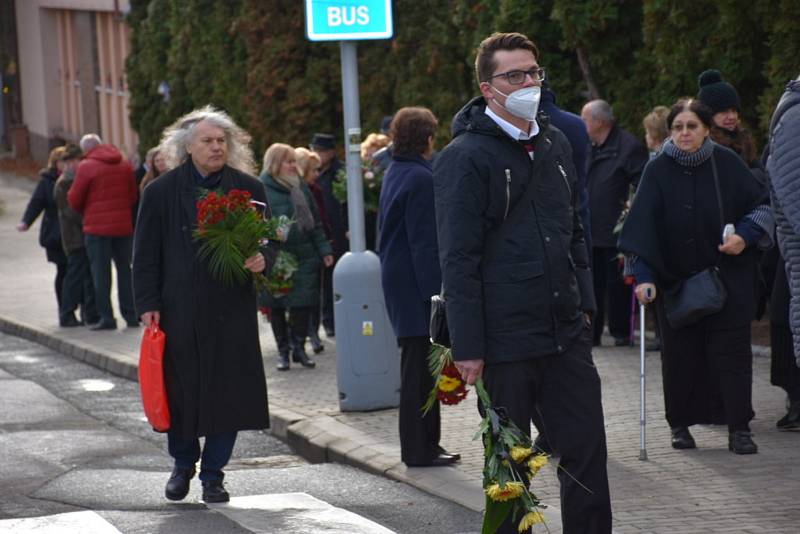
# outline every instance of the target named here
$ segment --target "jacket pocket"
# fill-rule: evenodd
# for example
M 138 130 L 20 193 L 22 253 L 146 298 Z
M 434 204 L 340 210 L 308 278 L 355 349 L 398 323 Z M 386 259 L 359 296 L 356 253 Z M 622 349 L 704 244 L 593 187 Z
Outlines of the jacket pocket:
M 515 330 L 538 330 L 547 329 L 549 325 L 549 306 L 544 304 L 547 300 L 547 282 L 544 276 L 544 265 L 542 261 L 531 261 L 518 263 L 495 265 L 488 265 L 483 271 L 484 313 L 487 332 L 501 332 Z

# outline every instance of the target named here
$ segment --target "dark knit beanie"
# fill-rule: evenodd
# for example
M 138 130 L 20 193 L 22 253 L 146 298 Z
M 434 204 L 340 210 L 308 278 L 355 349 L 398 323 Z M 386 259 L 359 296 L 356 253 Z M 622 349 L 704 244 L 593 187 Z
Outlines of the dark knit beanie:
M 723 81 L 721 73 L 717 70 L 707 70 L 700 74 L 698 79 L 699 91 L 696 97 L 712 110 L 714 114 L 733 108 L 740 112 L 740 98 L 735 88 L 727 82 Z

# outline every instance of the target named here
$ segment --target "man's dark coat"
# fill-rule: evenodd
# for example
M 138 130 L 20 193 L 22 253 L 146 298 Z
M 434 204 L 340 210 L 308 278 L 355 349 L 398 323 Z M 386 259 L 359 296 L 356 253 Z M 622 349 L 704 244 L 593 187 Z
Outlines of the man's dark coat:
M 441 280 L 436 233 L 432 172 L 430 163 L 418 155 L 395 155 L 383 181 L 380 199 L 381 246 L 380 250 L 382 285 L 388 314 L 397 337 L 427 336 L 431 305 L 430 298 L 440 292 Z
M 485 113 L 486 103 L 481 96 L 470 101 L 455 117 L 453 125 L 454 140 L 441 152 L 434 165 L 434 185 L 440 261 L 444 283 L 448 323 L 455 360 L 484 359 L 488 364 L 523 360 L 565 352 L 579 336 L 585 325 L 581 312 L 593 312 L 595 307 L 588 257 L 579 216 L 579 191 L 569 143 L 561 132 L 539 117 L 540 133 L 533 139 L 535 158 L 533 162 L 522 144 L 512 139 Z M 513 211 L 528 187 L 536 187 L 529 205 Z M 496 237 L 505 217 L 512 213 L 514 218 L 502 240 Z
M 646 148 L 631 134 L 614 125 L 604 143 L 592 149 L 587 160 L 587 185 L 589 194 L 592 240 L 592 247 L 612 248 L 616 246 L 617 236 L 613 232 L 629 194 L 629 186 L 638 184 L 642 172 L 649 158 Z
M 171 431 L 186 439 L 223 432 L 265 428 L 269 426 L 266 385 L 258 332 L 256 293 L 250 281 L 229 287 L 214 279 L 197 255 L 199 245 L 192 235 L 196 226 L 198 190 L 190 160 L 150 184 L 144 191 L 134 237 L 133 284 L 137 312 L 160 311 L 162 328 L 166 334 L 165 375 L 172 421 Z M 266 203 L 265 187 L 256 179 L 227 166 L 222 169 L 221 190 L 242 189 L 250 192 L 254 200 Z M 274 251 L 267 247 L 262 250 L 269 270 L 274 260 Z

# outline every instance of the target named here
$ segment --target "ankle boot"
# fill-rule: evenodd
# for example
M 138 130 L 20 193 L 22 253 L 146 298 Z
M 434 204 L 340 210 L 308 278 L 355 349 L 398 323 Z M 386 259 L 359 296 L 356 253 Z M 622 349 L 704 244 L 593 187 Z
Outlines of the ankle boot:
M 311 344 L 313 352 L 316 354 L 323 352 L 325 347 L 322 343 L 317 331 L 312 330 L 309 335 L 309 340 Z
M 800 430 L 800 401 L 794 401 L 790 403 L 787 414 L 776 423 L 777 428 L 782 431 L 796 431 Z
M 730 451 L 740 455 L 747 454 L 757 454 L 758 448 L 752 439 L 752 434 L 748 431 L 731 431 L 729 434 L 729 449 Z
M 288 350 L 279 352 L 279 358 L 277 366 L 277 371 L 286 371 L 290 369 L 289 356 Z
M 304 347 L 304 340 L 296 336 L 294 338 L 294 346 L 292 354 L 293 360 L 300 363 L 304 367 L 310 368 L 314 368 L 316 364 L 307 354 Z

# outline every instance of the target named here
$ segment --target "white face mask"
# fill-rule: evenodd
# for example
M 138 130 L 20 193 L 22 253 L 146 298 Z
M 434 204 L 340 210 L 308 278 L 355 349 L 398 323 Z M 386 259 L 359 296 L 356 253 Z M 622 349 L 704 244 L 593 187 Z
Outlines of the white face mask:
M 495 91 L 507 99 L 505 105 L 500 104 L 495 98 L 495 102 L 514 116 L 531 122 L 535 120 L 538 110 L 541 94 L 541 87 L 537 86 L 533 86 L 517 90 L 508 95 L 504 94 L 493 86 L 491 86 Z

